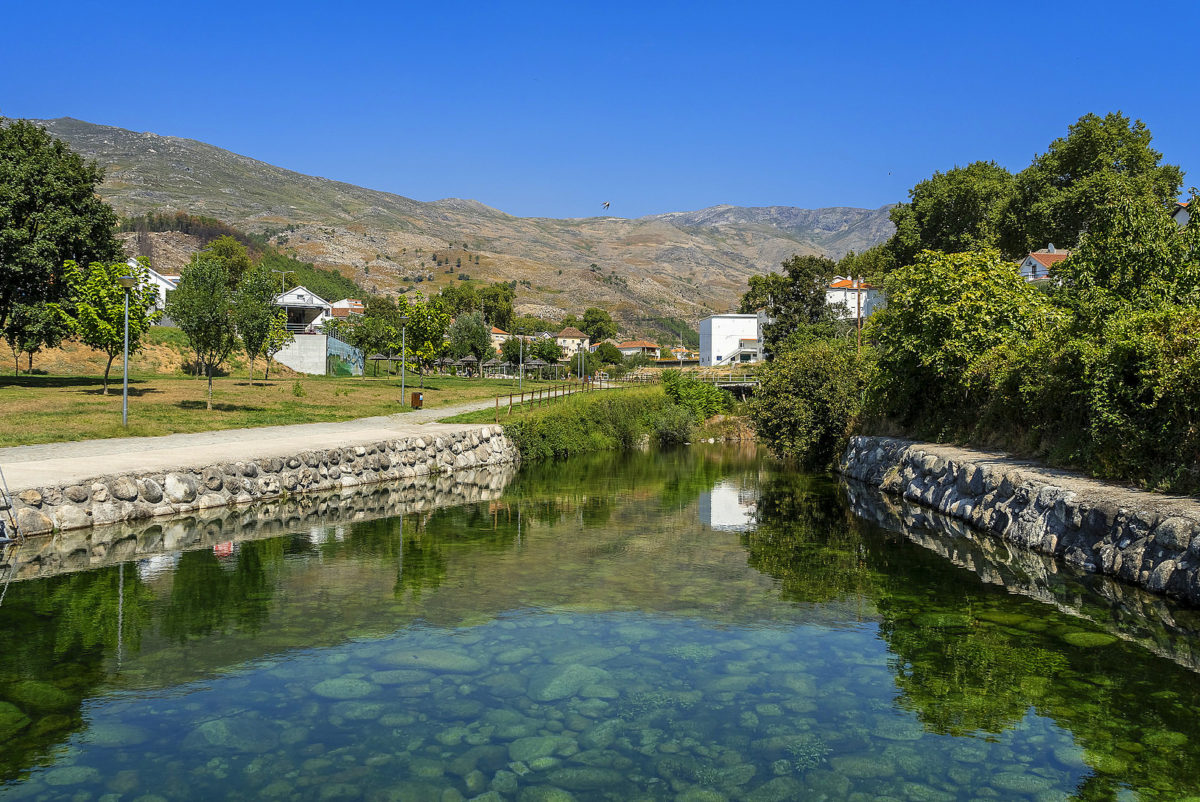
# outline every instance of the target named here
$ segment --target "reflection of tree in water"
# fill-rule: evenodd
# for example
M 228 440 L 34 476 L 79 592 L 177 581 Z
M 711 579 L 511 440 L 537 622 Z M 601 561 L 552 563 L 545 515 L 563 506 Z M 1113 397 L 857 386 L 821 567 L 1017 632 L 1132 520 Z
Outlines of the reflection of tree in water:
M 234 567 L 230 571 L 223 566 L 211 549 L 183 552 L 173 573 L 171 592 L 162 616 L 161 631 L 170 640 L 181 642 L 222 630 L 230 620 L 241 631 L 256 632 L 267 619 L 276 587 L 276 576 L 284 554 L 284 541 L 278 537 L 266 540 L 242 542 L 239 546 Z
M 1122 788 L 1133 788 L 1140 798 L 1174 800 L 1200 792 L 1200 752 L 1189 746 L 1200 739 L 1194 711 L 1200 708 L 1200 683 L 1194 673 L 1116 638 L 1103 647 L 1079 648 L 1068 642 L 1072 636 L 1097 634 L 1094 627 L 1051 607 L 982 583 L 974 573 L 962 570 L 935 554 L 856 519 L 849 519 L 827 481 L 781 473 L 761 483 L 757 529 L 742 536 L 751 566 L 779 580 L 783 597 L 802 602 L 823 602 L 858 593 L 870 600 L 879 617 L 879 633 L 889 645 L 898 705 L 913 712 L 930 733 L 996 735 L 1015 728 L 1031 709 L 1072 733 L 1087 767 L 1073 799 L 1109 802 L 1118 799 Z M 1058 768 L 1082 770 L 1059 762 Z
M 780 582 L 780 596 L 786 600 L 804 603 L 820 603 L 852 595 L 870 595 L 872 578 L 862 554 L 860 537 L 850 521 L 847 507 L 826 478 L 777 472 L 760 483 L 755 527 L 742 535 L 742 542 L 748 553 L 747 562 L 752 567 Z
M 103 685 L 116 652 L 118 630 L 125 652 L 136 651 L 151 620 L 151 593 L 132 566 L 117 566 L 10 585 L 0 617 L 0 747 L 0 779 L 11 779 L 51 753 L 51 749 L 83 726 L 81 710 L 84 701 Z

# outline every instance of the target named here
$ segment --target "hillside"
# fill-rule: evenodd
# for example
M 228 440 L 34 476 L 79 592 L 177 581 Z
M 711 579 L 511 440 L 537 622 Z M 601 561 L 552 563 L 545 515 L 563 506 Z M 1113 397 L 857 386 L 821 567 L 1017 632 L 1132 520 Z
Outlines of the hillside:
M 631 219 L 612 217 L 561 219 L 515 217 L 471 200 L 450 199 L 428 202 L 293 172 L 192 140 L 141 133 L 63 118 L 36 122 L 108 170 L 101 193 L 123 216 L 174 209 L 214 217 L 249 232 L 268 234 L 277 246 L 301 259 L 339 270 L 373 291 L 392 292 L 432 275 L 435 288 L 467 275 L 470 279 L 516 281 L 519 311 L 554 316 L 595 304 L 607 307 L 632 330 L 648 325 L 650 316 L 679 316 L 694 326 L 698 318 L 734 305 L 749 275 L 771 269 L 792 254 L 824 253 L 834 257 L 881 242 L 892 233 L 886 209 L 836 208 L 809 210 L 786 207 L 755 208 L 724 206 Z M 177 258 L 186 256 L 186 248 L 162 249 Z M 447 264 L 434 266 L 433 255 Z

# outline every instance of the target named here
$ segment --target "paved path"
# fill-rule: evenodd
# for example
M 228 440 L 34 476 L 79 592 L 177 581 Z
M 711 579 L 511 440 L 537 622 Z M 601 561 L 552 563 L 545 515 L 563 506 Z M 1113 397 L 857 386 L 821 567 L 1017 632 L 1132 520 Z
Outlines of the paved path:
M 0 448 L 0 466 L 11 492 L 29 488 L 76 483 L 104 475 L 157 472 L 216 463 L 288 456 L 307 450 L 352 446 L 431 433 L 450 432 L 472 426 L 467 424 L 440 424 L 435 421 L 466 412 L 493 407 L 493 397 L 465 403 L 384 416 L 329 423 L 315 423 L 168 435 L 164 436 L 102 439 Z

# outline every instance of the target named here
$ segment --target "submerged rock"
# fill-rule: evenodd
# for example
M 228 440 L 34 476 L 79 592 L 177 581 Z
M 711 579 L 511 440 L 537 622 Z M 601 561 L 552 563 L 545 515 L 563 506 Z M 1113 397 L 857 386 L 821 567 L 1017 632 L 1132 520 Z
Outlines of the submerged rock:
M 26 710 L 47 711 L 55 711 L 69 709 L 76 705 L 76 698 L 50 683 L 34 680 L 23 680 L 9 687 L 6 696 Z
M 369 695 L 377 689 L 375 685 L 362 679 L 347 677 L 338 677 L 325 680 L 319 683 L 312 688 L 313 693 L 324 698 L 339 700 L 359 699 Z
M 271 750 L 278 746 L 278 737 L 273 727 L 265 722 L 256 719 L 227 717 L 204 722 L 197 727 L 184 739 L 183 746 L 188 749 L 215 747 L 244 752 L 259 753 Z
M 0 741 L 6 740 L 29 725 L 31 720 L 21 710 L 11 703 L 0 701 Z
M 449 650 L 417 649 L 404 649 L 387 655 L 382 659 L 386 663 L 409 669 L 426 669 L 451 673 L 473 673 L 479 671 L 483 666 L 482 662 L 463 653 Z
M 542 702 L 558 700 L 576 695 L 586 686 L 605 681 L 609 676 L 608 672 L 598 667 L 574 664 L 554 666 L 543 669 L 534 673 L 529 682 L 528 694 L 531 699 Z
M 149 736 L 147 731 L 139 727 L 119 722 L 96 722 L 89 727 L 83 738 L 84 742 L 91 745 L 110 748 L 119 748 L 139 745 L 147 740 Z

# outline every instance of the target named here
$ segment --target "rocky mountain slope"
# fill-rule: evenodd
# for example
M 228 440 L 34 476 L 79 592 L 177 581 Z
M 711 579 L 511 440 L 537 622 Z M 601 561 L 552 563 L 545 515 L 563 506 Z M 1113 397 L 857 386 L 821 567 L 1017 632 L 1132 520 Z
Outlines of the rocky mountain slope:
M 608 308 L 632 330 L 650 327 L 655 317 L 675 316 L 695 325 L 699 317 L 734 306 L 750 274 L 768 271 L 793 254 L 824 253 L 836 258 L 850 250 L 860 251 L 886 239 L 892 232 L 887 209 L 836 208 L 809 210 L 786 207 L 753 208 L 724 206 L 631 219 L 608 217 L 572 219 L 518 218 L 471 200 L 451 199 L 427 202 L 290 171 L 192 140 L 142 133 L 63 118 L 37 122 L 108 170 L 101 193 L 123 215 L 179 210 L 214 217 L 249 232 L 267 232 L 281 249 L 316 264 L 337 269 L 372 290 L 391 292 L 408 285 L 429 291 L 461 278 L 516 281 L 519 310 L 551 316 L 597 304 Z M 434 256 L 448 263 L 435 267 Z

